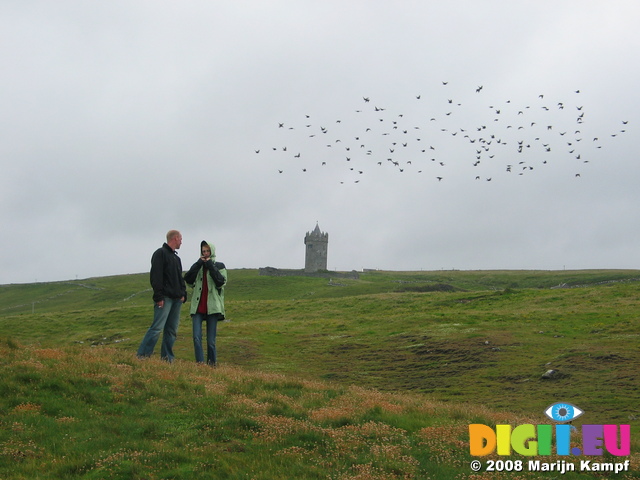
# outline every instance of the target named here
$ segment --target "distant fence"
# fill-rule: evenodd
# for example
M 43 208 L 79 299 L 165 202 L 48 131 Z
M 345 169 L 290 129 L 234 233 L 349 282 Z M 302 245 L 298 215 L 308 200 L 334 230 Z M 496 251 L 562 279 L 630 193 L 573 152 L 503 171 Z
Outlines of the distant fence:
M 83 289 L 98 290 L 105 290 L 105 287 L 98 287 L 90 285 L 69 282 L 65 282 L 61 284 L 73 285 L 75 288 L 69 289 L 42 299 L 36 300 L 26 303 L 0 308 L 0 312 L 31 307 L 32 313 L 35 311 L 35 305 L 41 304 Z M 128 301 L 137 296 L 151 291 L 153 289 L 149 288 L 144 290 L 134 293 L 123 299 L 116 303 Z
M 40 300 L 36 300 L 28 303 L 7 307 L 0 309 L 0 311 L 7 311 L 9 310 L 23 308 L 31 306 L 33 312 L 35 305 L 46 302 L 84 288 L 88 289 L 97 290 L 104 290 L 104 288 L 92 286 L 84 284 L 73 283 L 69 282 L 62 283 L 64 284 L 73 285 L 77 288 L 70 289 Z

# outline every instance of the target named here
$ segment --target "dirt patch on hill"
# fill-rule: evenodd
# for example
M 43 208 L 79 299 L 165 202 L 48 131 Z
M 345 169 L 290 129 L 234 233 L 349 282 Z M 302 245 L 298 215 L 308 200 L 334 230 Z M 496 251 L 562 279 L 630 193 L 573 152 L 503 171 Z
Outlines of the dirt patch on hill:
M 330 348 L 330 359 L 324 367 L 329 370 L 328 378 L 348 379 L 384 390 L 409 390 L 432 391 L 457 383 L 461 377 L 468 376 L 470 371 L 490 366 L 498 362 L 504 346 L 478 338 L 449 340 L 436 339 L 432 337 L 412 335 L 398 337 L 393 337 L 377 346 L 348 341 Z

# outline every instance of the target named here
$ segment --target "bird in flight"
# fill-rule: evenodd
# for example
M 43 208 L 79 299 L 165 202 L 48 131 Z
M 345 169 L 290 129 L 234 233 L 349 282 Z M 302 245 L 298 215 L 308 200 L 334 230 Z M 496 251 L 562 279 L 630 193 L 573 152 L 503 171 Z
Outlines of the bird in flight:
M 280 132 L 273 142 L 284 141 L 279 148 L 254 148 L 255 155 L 267 150 L 261 157 L 279 162 L 277 173 L 287 172 L 286 178 L 298 169 L 286 169 L 287 159 L 277 155 L 294 149 L 299 153 L 287 157 L 296 159 L 302 171 L 312 176 L 314 163 L 321 166 L 326 173 L 336 172 L 341 183 L 356 183 L 351 179 L 345 180 L 339 169 L 343 162 L 332 162 L 336 157 L 338 143 L 349 153 L 347 174 L 364 175 L 370 165 L 377 165 L 376 171 L 382 172 L 390 168 L 405 174 L 426 172 L 430 168 L 454 169 L 464 172 L 465 166 L 474 167 L 474 173 L 469 175 L 470 179 L 484 178 L 488 182 L 496 183 L 512 176 L 533 175 L 542 168 L 550 168 L 577 161 L 583 164 L 599 158 L 596 153 L 627 133 L 629 120 L 619 120 L 626 128 L 598 133 L 587 114 L 588 106 L 559 96 L 550 100 L 551 96 L 537 93 L 532 96 L 547 105 L 535 105 L 531 98 L 493 98 L 489 105 L 482 103 L 486 94 L 476 96 L 471 93 L 458 99 L 450 94 L 439 99 L 430 93 L 428 101 L 424 92 L 407 96 L 399 107 L 384 99 L 362 96 L 365 106 L 354 111 L 359 115 L 336 113 L 333 118 L 324 116 L 322 122 L 313 120 L 321 116 L 316 111 L 300 115 L 300 123 L 290 119 L 277 123 Z M 513 167 L 515 154 L 519 157 L 521 168 L 517 173 Z M 444 175 L 422 176 L 425 182 L 430 178 L 442 182 Z M 330 130 L 331 142 L 317 143 L 320 138 L 327 138 Z M 476 84 L 475 93 L 484 92 L 484 85 Z M 590 136 L 592 142 L 580 142 L 585 134 Z M 429 138 L 426 149 L 420 141 Z M 317 149 L 321 146 L 327 147 L 324 154 Z M 573 105 L 579 115 L 570 114 Z M 573 127 L 578 123 L 584 134 Z M 447 86 L 450 81 L 441 81 L 442 86 Z M 301 128 L 308 133 L 300 136 Z M 569 92 L 581 93 L 577 88 Z

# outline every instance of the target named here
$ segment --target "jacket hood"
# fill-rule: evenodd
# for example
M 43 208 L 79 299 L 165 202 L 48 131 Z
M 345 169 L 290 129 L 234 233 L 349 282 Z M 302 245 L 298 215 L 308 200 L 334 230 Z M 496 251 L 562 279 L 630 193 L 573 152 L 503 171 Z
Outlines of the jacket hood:
M 200 252 L 202 249 L 202 247 L 207 246 L 210 248 L 211 252 L 211 259 L 215 262 L 216 257 L 215 248 L 214 244 L 211 243 L 204 240 L 202 240 L 200 246 Z

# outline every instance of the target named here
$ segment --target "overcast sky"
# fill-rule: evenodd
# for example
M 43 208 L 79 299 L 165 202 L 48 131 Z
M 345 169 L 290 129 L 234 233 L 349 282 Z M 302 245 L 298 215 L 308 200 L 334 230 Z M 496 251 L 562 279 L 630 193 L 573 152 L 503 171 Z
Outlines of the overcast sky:
M 329 236 L 329 269 L 346 270 L 372 268 L 403 270 L 640 268 L 640 168 L 638 164 L 640 3 L 636 1 L 381 1 L 374 0 L 276 1 L 34 1 L 0 2 L 0 218 L 5 240 L 0 255 L 0 284 L 62 280 L 148 271 L 150 258 L 170 228 L 180 229 L 185 240 L 179 253 L 186 270 L 197 258 L 201 239 L 215 243 L 219 259 L 230 268 L 304 267 L 304 235 L 318 224 Z

